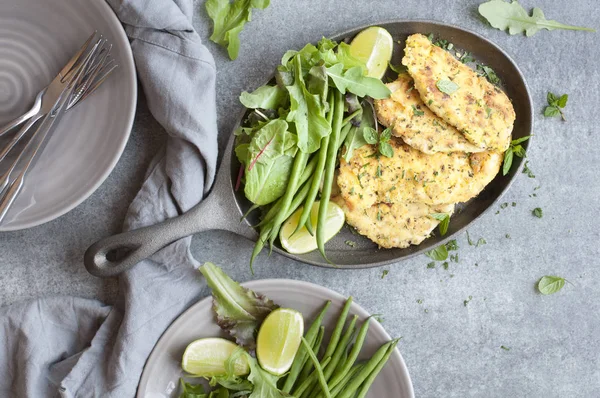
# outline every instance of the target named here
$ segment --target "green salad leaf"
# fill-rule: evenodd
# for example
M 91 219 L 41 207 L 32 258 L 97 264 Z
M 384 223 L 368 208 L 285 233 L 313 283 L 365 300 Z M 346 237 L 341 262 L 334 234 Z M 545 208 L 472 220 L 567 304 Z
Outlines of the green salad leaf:
M 279 307 L 268 298 L 243 287 L 234 281 L 215 265 L 207 262 L 198 269 L 205 278 L 212 291 L 213 301 L 213 307 L 218 325 L 235 339 L 237 344 L 251 350 L 255 349 L 256 343 L 255 336 L 257 329 L 269 313 Z
M 563 24 L 553 20 L 547 20 L 543 12 L 540 8 L 533 8 L 531 16 L 516 0 L 510 2 L 506 2 L 502 0 L 492 0 L 480 5 L 478 9 L 480 14 L 495 28 L 505 31 L 506 29 L 512 35 L 524 33 L 530 37 L 542 29 L 553 30 L 557 29 L 572 30 L 578 30 L 595 32 L 595 29 L 568 25 Z
M 537 285 L 539 292 L 545 295 L 553 294 L 559 291 L 564 287 L 565 283 L 565 279 L 561 277 L 557 276 L 543 276 L 539 281 Z
M 345 93 L 348 91 L 360 97 L 368 96 L 377 99 L 381 99 L 389 97 L 391 92 L 387 86 L 379 79 L 365 76 L 362 68 L 358 66 L 351 67 L 351 68 L 344 71 L 344 65 L 340 63 L 327 68 L 327 73 L 339 91 Z
M 260 87 L 252 93 L 242 92 L 239 99 L 242 104 L 247 108 L 251 109 L 255 109 L 259 108 L 276 110 L 280 107 L 284 105 L 287 100 L 287 95 L 286 91 L 277 86 L 272 86 L 266 85 Z
M 237 157 L 245 166 L 245 182 L 244 191 L 247 198 L 257 205 L 264 205 L 272 202 L 284 194 L 291 172 L 294 156 L 296 151 L 297 137 L 288 131 L 288 125 L 284 120 L 276 119 L 266 124 L 255 132 L 250 143 L 238 145 L 235 150 Z
M 256 359 L 252 358 L 247 353 L 251 371 L 247 379 L 255 386 L 248 398 L 277 398 L 290 397 L 290 395 L 279 390 L 277 386 L 278 377 L 267 372 L 260 367 Z
M 302 69 L 302 51 L 294 56 L 291 62 L 294 67 L 294 84 L 286 87 L 290 96 L 290 111 L 287 116 L 287 121 L 294 123 L 298 139 L 298 148 L 305 153 L 312 153 L 319 149 L 322 138 L 331 133 L 331 127 L 325 116 L 325 109 L 319 96 L 310 93 L 307 88 L 304 81 Z
M 226 48 L 230 59 L 235 60 L 238 55 L 240 46 L 239 35 L 246 23 L 251 20 L 251 8 L 264 9 L 269 6 L 270 0 L 235 0 L 232 2 L 229 0 L 206 0 L 205 7 L 209 16 L 213 21 L 213 31 L 210 40 Z

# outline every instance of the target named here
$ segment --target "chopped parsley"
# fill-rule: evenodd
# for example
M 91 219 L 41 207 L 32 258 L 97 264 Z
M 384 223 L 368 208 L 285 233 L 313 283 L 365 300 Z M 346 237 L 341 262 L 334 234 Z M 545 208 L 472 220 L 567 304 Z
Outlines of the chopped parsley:
M 510 351 L 510 348 L 503 345 L 501 345 L 500 348 L 506 351 Z
M 347 245 L 354 248 L 355 246 L 356 248 L 356 242 L 350 240 L 346 240 L 345 243 Z
M 413 104 L 412 106 L 413 112 L 415 116 L 423 116 L 425 112 L 419 109 Z
M 435 262 L 433 261 L 429 263 L 428 262 L 427 267 L 429 269 L 434 269 L 435 267 Z
M 535 178 L 535 176 L 531 169 L 529 168 L 528 161 L 526 161 L 523 168 L 522 173 L 527 175 L 530 178 Z
M 478 64 L 476 67 L 478 72 L 480 76 L 484 76 L 491 83 L 495 85 L 497 85 L 501 84 L 501 80 L 500 79 L 492 68 L 488 66 Z
M 468 299 L 464 300 L 463 303 L 465 307 L 467 306 L 472 299 L 472 296 L 469 296 Z
M 390 270 L 383 270 L 381 278 L 382 279 L 386 278 L 384 277 L 388 275 L 389 271 Z
M 541 208 L 537 207 L 538 208 L 533 209 L 532 212 L 533 215 L 538 218 L 542 218 L 543 217 L 543 213 Z

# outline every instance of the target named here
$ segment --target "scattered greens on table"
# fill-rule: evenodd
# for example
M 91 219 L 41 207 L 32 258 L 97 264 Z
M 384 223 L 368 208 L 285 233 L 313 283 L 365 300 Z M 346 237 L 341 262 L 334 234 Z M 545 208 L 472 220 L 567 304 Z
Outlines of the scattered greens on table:
M 564 287 L 565 283 L 565 279 L 561 277 L 557 276 L 544 276 L 538 281 L 537 287 L 540 293 L 547 295 L 553 294 L 559 291 Z
M 210 40 L 226 48 L 230 59 L 235 60 L 238 56 L 240 45 L 239 35 L 244 27 L 245 23 L 251 20 L 251 8 L 264 9 L 269 6 L 270 0 L 235 0 L 232 2 L 229 0 L 206 0 L 205 7 L 209 16 L 213 21 L 213 31 Z
M 273 246 L 282 225 L 297 208 L 304 207 L 297 230 L 305 226 L 311 234 L 316 233 L 317 246 L 324 257 L 324 223 L 329 202 L 338 152 L 344 146 L 347 159 L 353 151 L 372 139 L 377 141 L 381 155 L 390 156 L 394 153 L 388 142 L 390 133 L 375 134 L 372 107 L 364 97 L 379 99 L 390 96 L 390 90 L 378 79 L 367 77 L 365 65 L 350 54 L 349 45 L 324 38 L 316 45 L 309 44 L 299 51 L 286 51 L 276 72 L 275 83 L 263 86 L 251 93 L 243 92 L 239 100 L 251 111 L 243 127 L 238 130 L 235 152 L 243 167 L 237 186 L 243 181 L 245 196 L 261 210 L 260 234 L 252 255 L 251 264 L 267 243 Z M 309 215 L 321 188 L 317 226 L 312 226 Z
M 548 91 L 547 96 L 547 100 L 548 106 L 546 106 L 543 113 L 545 117 L 551 117 L 560 116 L 564 122 L 566 118 L 562 109 L 566 107 L 568 99 L 568 95 L 564 94 L 559 96 Z
M 553 30 L 559 29 L 570 30 L 578 30 L 595 32 L 595 29 L 566 25 L 553 20 L 547 20 L 542 10 L 538 7 L 533 8 L 531 15 L 520 5 L 518 1 L 507 2 L 503 0 L 492 0 L 480 5 L 478 9 L 480 14 L 487 19 L 491 26 L 503 31 L 507 30 L 512 35 L 524 33 L 530 37 L 542 29 Z
M 212 290 L 214 303 L 213 307 L 220 327 L 237 339 L 239 346 L 224 363 L 225 374 L 205 377 L 213 391 L 206 392 L 202 385 L 180 380 L 180 398 L 280 398 L 293 396 L 297 398 L 314 397 L 336 397 L 341 398 L 364 397 L 374 381 L 394 351 L 399 339 L 395 339 L 382 345 L 370 358 L 362 360 L 358 358 L 366 339 L 372 317 L 367 318 L 361 325 L 357 325 L 357 316 L 349 316 L 352 298 L 348 298 L 331 333 L 326 333 L 322 322 L 331 302 L 325 302 L 321 311 L 305 331 L 301 346 L 296 353 L 290 369 L 282 377 L 269 374 L 250 353 L 243 348 L 256 347 L 255 335 L 265 317 L 278 306 L 269 299 L 241 286 L 232 280 L 219 268 L 213 264 L 207 263 L 199 268 Z M 235 362 L 244 357 L 249 364 L 249 374 L 243 377 L 235 374 Z M 324 335 L 330 336 L 326 345 Z M 189 375 L 198 378 L 204 375 Z M 319 352 L 324 352 L 319 360 Z

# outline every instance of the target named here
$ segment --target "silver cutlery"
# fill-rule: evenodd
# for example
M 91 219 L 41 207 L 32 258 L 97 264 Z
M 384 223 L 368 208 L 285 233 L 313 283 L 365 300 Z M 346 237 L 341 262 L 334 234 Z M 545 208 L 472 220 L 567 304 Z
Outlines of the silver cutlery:
M 5 172 L 0 177 L 0 224 L 23 187 L 27 173 L 42 149 L 48 136 L 66 111 L 72 108 L 93 93 L 107 78 L 117 66 L 112 59 L 110 53 L 111 48 L 105 39 L 101 37 L 94 42 L 97 33 L 94 32 L 48 86 L 38 94 L 32 109 L 0 130 L 0 136 L 4 135 L 13 128 L 23 123 L 24 125 L 0 152 L 0 163 L 4 160 L 9 153 L 39 119 L 42 121 L 25 146 Z

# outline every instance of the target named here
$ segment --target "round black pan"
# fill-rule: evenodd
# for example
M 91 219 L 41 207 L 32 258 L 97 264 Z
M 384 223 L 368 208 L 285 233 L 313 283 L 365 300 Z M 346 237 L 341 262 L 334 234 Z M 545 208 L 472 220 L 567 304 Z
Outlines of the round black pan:
M 231 133 L 215 183 L 209 197 L 185 214 L 152 226 L 112 236 L 99 241 L 90 247 L 85 254 L 85 266 L 91 274 L 101 277 L 114 276 L 126 270 L 172 242 L 186 236 L 213 229 L 228 230 L 252 240 L 257 239 L 257 232 L 250 226 L 258 223 L 254 216 L 240 223 L 241 216 L 252 205 L 244 196 L 242 188 L 237 193 L 234 189 L 240 164 L 234 154 L 234 135 Z M 458 207 L 451 220 L 447 235 L 443 237 L 434 234 L 419 245 L 403 249 L 380 249 L 368 239 L 357 235 L 349 228 L 343 228 L 326 246 L 326 253 L 332 264 L 323 259 L 318 251 L 300 255 L 289 254 L 278 246 L 274 247 L 274 251 L 302 262 L 323 267 L 354 268 L 374 267 L 397 262 L 424 252 L 451 239 L 493 206 L 509 187 L 517 174 L 521 172 L 523 159 L 515 157 L 510 173 L 506 176 L 498 175 L 477 197 Z M 516 114 L 516 120 L 513 132 L 513 139 L 531 135 L 533 120 L 532 103 L 524 77 L 514 62 L 502 49 L 478 34 L 459 27 L 437 22 L 416 20 L 412 21 L 393 21 L 377 24 L 389 31 L 397 43 L 404 43 L 407 36 L 414 33 L 433 34 L 437 38 L 445 39 L 454 44 L 457 49 L 471 52 L 477 61 L 493 68 L 502 81 L 505 92 L 512 101 Z M 333 39 L 338 41 L 350 38 L 368 26 L 363 26 L 336 35 Z M 399 66 L 403 53 L 403 44 L 395 44 L 392 63 Z M 356 242 L 354 247 L 347 246 L 346 241 Z M 522 144 L 527 149 L 528 141 Z M 240 123 L 245 119 L 241 116 Z

